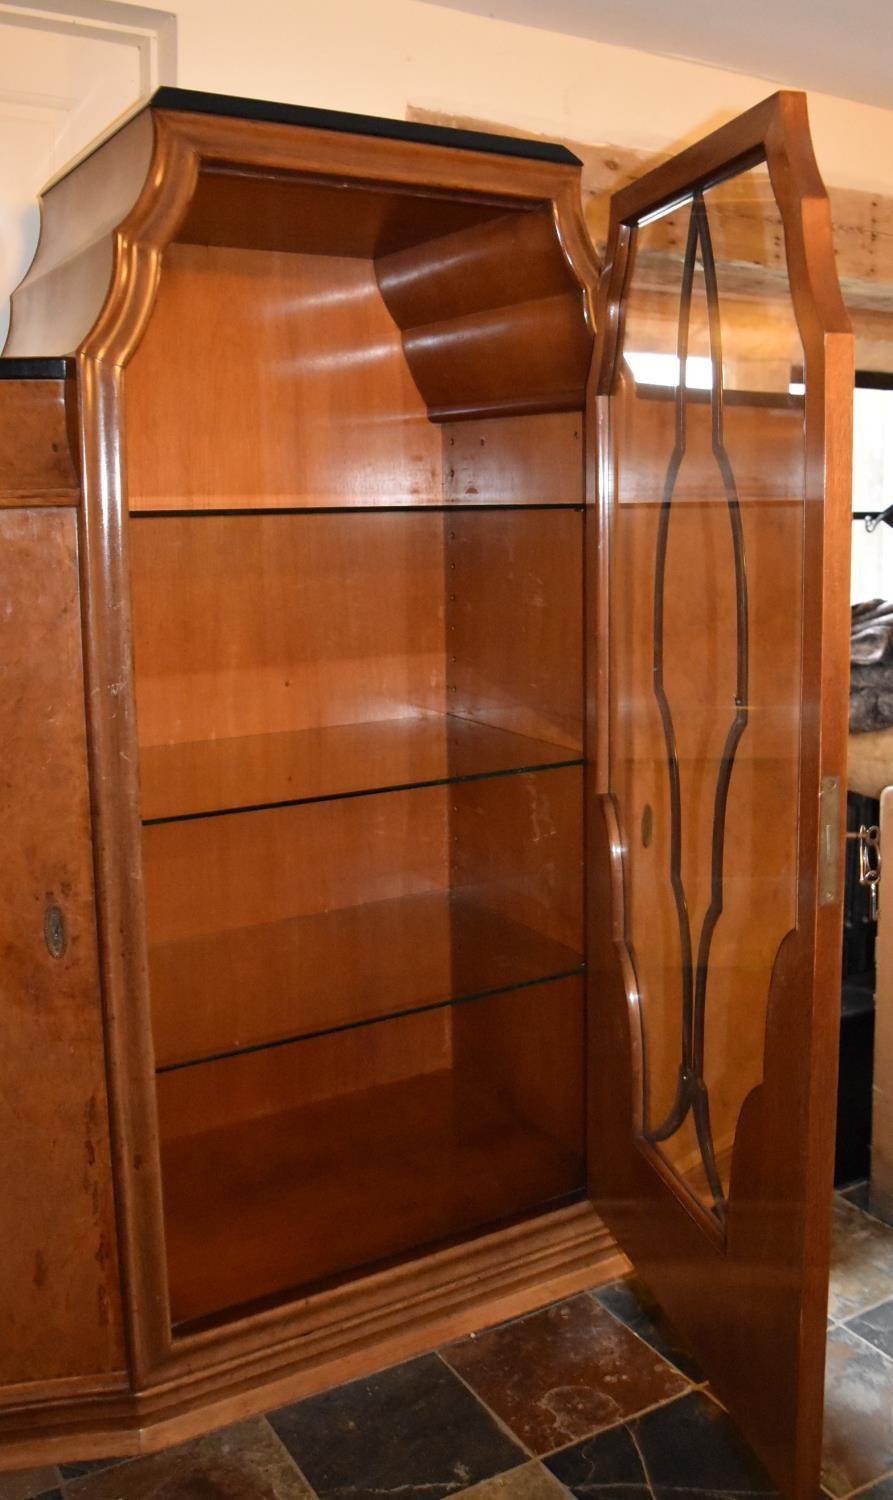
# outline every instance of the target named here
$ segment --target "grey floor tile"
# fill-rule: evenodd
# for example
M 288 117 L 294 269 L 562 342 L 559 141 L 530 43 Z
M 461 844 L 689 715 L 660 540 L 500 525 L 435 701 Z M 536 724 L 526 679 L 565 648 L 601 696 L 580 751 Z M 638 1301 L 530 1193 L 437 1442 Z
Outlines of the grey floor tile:
M 245 1422 L 182 1445 L 70 1480 L 66 1485 L 67 1500 L 313 1500 L 309 1488 L 264 1418 Z
M 451 1369 L 436 1355 L 428 1355 L 271 1413 L 270 1423 L 321 1500 L 379 1500 L 387 1492 L 401 1500 L 440 1500 L 526 1462 L 529 1455 L 514 1443 Z
M 724 1411 L 702 1392 L 692 1392 L 682 1398 L 548 1457 L 544 1462 L 551 1472 L 581 1500 L 682 1500 L 686 1496 L 774 1497 L 774 1487 Z
M 882 1224 L 838 1197 L 833 1207 L 833 1237 L 829 1313 L 836 1320 L 845 1320 L 889 1297 L 893 1282 L 893 1228 Z
M 494 1477 L 461 1492 L 461 1500 L 567 1500 L 567 1490 L 539 1461 L 534 1461 Z
M 869 1211 L 869 1184 L 866 1180 L 851 1185 L 839 1191 L 839 1196 L 863 1211 Z
M 858 1208 L 863 1212 L 890 1226 L 890 1216 L 880 1211 L 872 1201 L 871 1190 L 869 1181 L 863 1181 L 839 1192 L 839 1197 Z
M 654 1500 L 637 1446 L 627 1425 L 620 1425 L 561 1450 L 544 1461 L 548 1469 L 574 1495 L 583 1500 Z
M 847 1321 L 846 1326 L 872 1344 L 889 1357 L 893 1359 L 893 1296 L 888 1301 Z
M 893 1471 L 893 1361 L 868 1345 L 843 1326 L 831 1330 L 828 1338 L 824 1430 L 823 1484 L 834 1496 L 843 1497 Z
M 55 1467 L 44 1467 L 4 1474 L 0 1474 L 0 1500 L 35 1500 L 58 1493 L 59 1473 Z

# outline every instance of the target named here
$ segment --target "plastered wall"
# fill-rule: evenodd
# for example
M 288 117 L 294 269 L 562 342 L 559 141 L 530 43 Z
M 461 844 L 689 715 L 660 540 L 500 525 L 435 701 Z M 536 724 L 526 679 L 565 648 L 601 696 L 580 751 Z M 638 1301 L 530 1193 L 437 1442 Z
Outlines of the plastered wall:
M 762 79 L 478 16 L 421 0 L 168 0 L 159 25 L 169 13 L 176 21 L 177 74 L 162 79 L 183 86 L 403 118 L 415 111 L 458 117 L 586 144 L 660 153 L 677 148 L 760 100 L 782 82 L 797 87 L 800 79 Z M 829 186 L 893 199 L 893 112 L 812 92 L 809 107 L 819 163 Z M 0 195 L 0 231 L 5 249 L 0 264 L 0 347 L 5 335 L 7 296 L 26 270 L 37 235 L 36 197 L 46 173 L 46 152 L 29 150 L 16 122 L 0 142 L 0 160 L 12 152 L 22 171 L 4 176 L 7 192 Z M 93 79 L 83 79 L 89 110 L 77 92 L 78 52 L 73 49 L 66 97 L 77 117 L 78 147 L 121 111 L 120 78 L 109 68 L 107 112 Z M 872 278 L 886 282 L 886 251 L 893 261 L 893 210 L 876 214 L 870 202 L 842 216 L 848 236 L 866 244 Z M 2 36 L 6 67 L 18 76 L 11 49 L 31 41 L 8 26 Z M 95 8 L 100 0 L 64 0 L 67 13 Z M 102 0 L 103 14 L 131 14 L 133 6 Z M 35 179 L 30 192 L 21 178 L 31 160 Z M 0 22 L 11 6 L 0 0 Z M 47 35 L 41 46 L 60 45 Z
M 575 140 L 658 151 L 685 142 L 772 92 L 779 83 L 476 16 L 417 0 L 224 0 L 175 0 L 166 7 L 178 16 L 180 85 L 402 117 L 410 105 L 494 121 Z M 821 167 L 829 184 L 893 193 L 893 112 L 813 93 L 810 99 L 813 128 Z M 781 81 L 798 87 L 798 78 Z

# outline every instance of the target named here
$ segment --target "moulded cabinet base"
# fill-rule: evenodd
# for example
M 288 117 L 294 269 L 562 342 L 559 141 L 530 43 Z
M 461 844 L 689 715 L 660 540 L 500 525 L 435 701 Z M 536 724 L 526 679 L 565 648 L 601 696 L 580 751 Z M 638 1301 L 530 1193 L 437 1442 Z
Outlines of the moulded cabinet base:
M 589 1203 L 580 1203 L 383 1272 L 306 1302 L 298 1312 L 283 1309 L 214 1335 L 184 1340 L 182 1365 L 176 1375 L 137 1393 L 112 1387 L 21 1405 L 0 1412 L 0 1470 L 8 1471 L 45 1463 L 132 1456 L 165 1448 L 212 1429 L 267 1411 L 429 1350 L 438 1345 L 623 1275 L 630 1267 Z M 266 1340 L 257 1342 L 266 1321 Z

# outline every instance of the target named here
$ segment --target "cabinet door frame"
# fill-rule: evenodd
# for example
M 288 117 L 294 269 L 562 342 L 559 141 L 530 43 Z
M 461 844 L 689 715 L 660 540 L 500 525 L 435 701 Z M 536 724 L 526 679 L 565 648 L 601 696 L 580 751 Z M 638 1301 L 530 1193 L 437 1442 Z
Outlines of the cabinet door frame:
M 821 1440 L 836 1083 L 849 652 L 849 550 L 853 341 L 837 278 L 829 203 L 812 153 L 804 94 L 782 91 L 617 193 L 612 200 L 606 265 L 601 286 L 598 347 L 590 389 L 591 414 L 599 445 L 590 456 L 589 494 L 597 536 L 589 555 L 591 792 L 588 801 L 590 864 L 588 929 L 590 958 L 590 1190 L 593 1203 L 697 1356 L 717 1395 L 734 1416 L 784 1494 L 798 1498 L 818 1493 Z M 805 452 L 799 869 L 796 924 L 780 945 L 770 986 L 763 1082 L 748 1096 L 737 1126 L 725 1234 L 718 1234 L 710 1212 L 679 1192 L 672 1174 L 636 1128 L 643 1062 L 637 1038 L 639 998 L 625 924 L 623 835 L 609 780 L 611 553 L 614 478 L 612 395 L 621 362 L 624 299 L 637 224 L 714 185 L 765 162 L 784 228 L 791 296 L 805 356 Z

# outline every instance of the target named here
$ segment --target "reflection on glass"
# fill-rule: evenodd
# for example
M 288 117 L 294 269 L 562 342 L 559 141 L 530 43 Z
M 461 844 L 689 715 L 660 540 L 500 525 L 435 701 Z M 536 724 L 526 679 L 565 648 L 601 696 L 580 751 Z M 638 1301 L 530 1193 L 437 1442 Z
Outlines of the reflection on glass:
M 637 979 L 642 1045 L 641 1132 L 690 1192 L 723 1219 L 736 1131 L 744 1099 L 761 1081 L 768 997 L 777 949 L 795 921 L 804 470 L 802 352 L 790 297 L 781 225 L 764 168 L 729 180 L 638 229 L 625 298 L 622 363 L 614 404 L 615 476 L 612 631 L 611 782 L 623 833 L 629 947 Z

